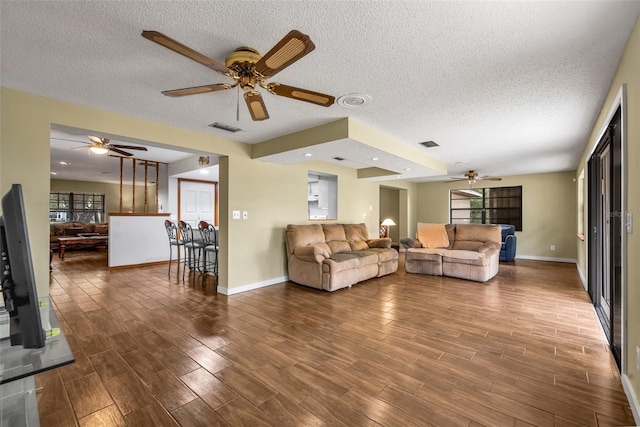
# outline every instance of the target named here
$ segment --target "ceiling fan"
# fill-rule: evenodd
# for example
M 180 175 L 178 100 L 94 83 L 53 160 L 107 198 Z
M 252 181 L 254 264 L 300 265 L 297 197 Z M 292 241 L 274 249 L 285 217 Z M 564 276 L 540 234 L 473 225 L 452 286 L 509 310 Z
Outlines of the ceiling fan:
M 161 93 L 167 96 L 175 97 L 220 91 L 238 87 L 244 90 L 244 98 L 253 121 L 267 120 L 269 116 L 261 94 L 255 89 L 259 86 L 273 94 L 328 107 L 334 103 L 335 98 L 329 95 L 274 82 L 266 83 L 268 79 L 314 50 L 315 46 L 308 36 L 297 30 L 292 30 L 271 49 L 264 56 L 260 56 L 257 50 L 244 46 L 239 47 L 232 53 L 226 57 L 224 65 L 204 55 L 157 31 L 143 31 L 142 36 L 158 44 L 184 56 L 234 80 L 232 84 L 220 83 L 165 91 Z
M 503 179 L 498 177 L 484 176 L 480 177 L 476 171 L 470 170 L 464 174 L 464 177 L 452 177 L 451 176 L 452 180 L 447 182 L 467 181 L 470 185 L 482 180 L 493 181 L 499 181 Z
M 127 157 L 133 156 L 133 154 L 121 149 L 147 151 L 147 147 L 115 144 L 109 142 L 110 138 L 104 138 L 93 136 L 88 136 L 91 142 L 79 141 L 60 138 L 52 138 L 74 142 L 79 142 L 84 144 L 88 144 L 88 146 L 75 148 L 73 149 L 81 149 L 88 148 L 92 152 L 96 154 L 105 154 L 111 151 Z

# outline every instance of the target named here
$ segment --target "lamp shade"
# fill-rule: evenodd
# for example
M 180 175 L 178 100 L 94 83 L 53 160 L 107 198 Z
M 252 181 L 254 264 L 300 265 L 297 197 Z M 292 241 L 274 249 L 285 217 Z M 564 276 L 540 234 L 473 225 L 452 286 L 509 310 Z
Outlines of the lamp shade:
M 396 225 L 394 221 L 392 219 L 388 218 L 384 220 L 381 225 L 388 226 L 394 226 Z

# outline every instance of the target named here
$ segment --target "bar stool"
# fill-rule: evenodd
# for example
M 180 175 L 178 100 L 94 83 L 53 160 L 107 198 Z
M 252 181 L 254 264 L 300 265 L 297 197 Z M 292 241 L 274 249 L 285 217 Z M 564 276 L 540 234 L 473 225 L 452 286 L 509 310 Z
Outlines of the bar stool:
M 187 253 L 184 259 L 183 266 L 183 282 L 184 280 L 185 271 L 187 265 L 192 270 L 196 269 L 200 271 L 199 264 L 199 260 L 204 243 L 200 240 L 194 240 L 192 226 L 184 221 L 179 221 L 178 226 L 180 230 L 181 238 L 184 243 L 184 246 Z M 192 280 L 195 284 L 195 273 Z
M 177 255 L 178 265 L 177 278 L 179 277 L 180 263 L 180 247 L 184 247 L 184 241 L 178 238 L 178 230 L 176 226 L 173 222 L 169 220 L 165 220 L 165 228 L 168 235 L 170 247 L 170 255 L 168 273 L 169 278 L 170 276 L 172 261 L 172 255 L 174 245 L 177 249 Z
M 216 283 L 218 282 L 218 253 L 219 249 L 218 240 L 218 229 L 212 224 L 210 224 L 205 221 L 200 221 L 199 228 L 204 245 L 203 250 L 204 250 L 202 268 L 202 285 L 204 286 L 205 279 L 207 274 L 213 273 Z

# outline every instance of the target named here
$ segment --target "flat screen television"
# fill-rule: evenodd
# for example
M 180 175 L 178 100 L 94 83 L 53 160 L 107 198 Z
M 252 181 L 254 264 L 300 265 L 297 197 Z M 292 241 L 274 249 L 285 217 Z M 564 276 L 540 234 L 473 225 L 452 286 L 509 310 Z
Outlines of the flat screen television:
M 5 308 L 9 313 L 10 341 L 12 346 L 21 345 L 25 348 L 42 348 L 45 343 L 45 335 L 42 325 L 28 234 L 22 189 L 21 184 L 13 184 L 11 188 L 2 198 L 2 216 L 0 216 L 0 270 L 3 296 Z

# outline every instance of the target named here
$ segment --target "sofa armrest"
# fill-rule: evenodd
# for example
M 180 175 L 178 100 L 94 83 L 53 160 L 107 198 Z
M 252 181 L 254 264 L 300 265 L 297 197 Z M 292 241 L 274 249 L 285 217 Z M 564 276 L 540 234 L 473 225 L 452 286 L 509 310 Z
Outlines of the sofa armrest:
M 377 238 L 375 239 L 371 239 L 367 241 L 369 248 L 391 248 L 392 240 L 391 238 Z
M 330 251 L 325 247 L 327 245 L 314 244 L 316 245 L 299 246 L 293 249 L 293 254 L 299 259 L 305 261 L 318 263 L 322 263 L 325 259 L 330 257 L 331 255 Z
M 401 243 L 405 249 L 414 248 L 421 248 L 423 247 L 421 243 L 416 239 L 409 237 L 408 237 L 401 239 Z
M 495 252 L 499 252 L 501 248 L 501 244 L 493 242 L 487 242 L 480 246 L 477 251 L 481 253 L 489 252 L 490 251 Z

